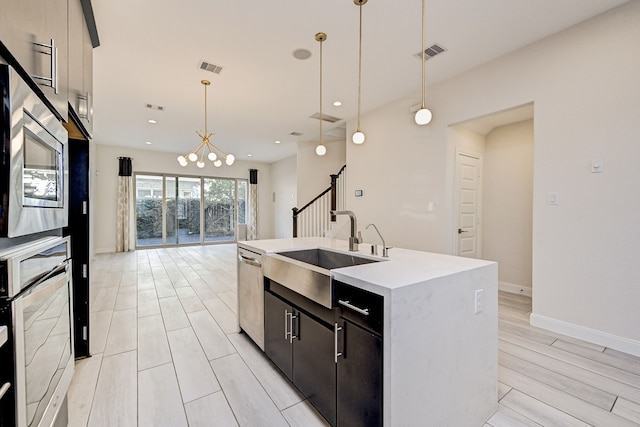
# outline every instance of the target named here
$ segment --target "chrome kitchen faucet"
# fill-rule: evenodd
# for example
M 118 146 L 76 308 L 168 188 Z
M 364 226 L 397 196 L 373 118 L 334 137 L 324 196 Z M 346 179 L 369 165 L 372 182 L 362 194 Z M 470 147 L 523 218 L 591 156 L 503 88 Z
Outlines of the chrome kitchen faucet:
M 351 211 L 346 210 L 344 211 L 331 211 L 330 214 L 333 215 L 348 215 L 350 219 L 351 225 L 351 235 L 349 239 L 349 251 L 358 251 L 358 244 L 361 243 L 362 239 L 359 232 L 357 230 L 357 220 L 355 214 Z

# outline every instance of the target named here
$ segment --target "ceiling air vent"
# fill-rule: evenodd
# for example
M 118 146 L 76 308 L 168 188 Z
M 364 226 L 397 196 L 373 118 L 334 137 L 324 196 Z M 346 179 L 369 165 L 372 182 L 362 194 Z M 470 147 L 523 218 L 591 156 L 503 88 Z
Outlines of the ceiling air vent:
M 425 60 L 428 60 L 441 53 L 445 52 L 447 49 L 437 44 L 435 44 L 431 46 L 427 48 L 426 48 L 424 52 Z M 417 52 L 414 56 L 418 58 L 419 59 L 421 59 L 421 52 Z
M 295 136 L 302 136 L 303 134 L 303 133 L 295 131 L 294 131 L 290 133 L 290 135 Z
M 164 107 L 163 106 L 155 105 L 147 103 L 145 105 L 146 108 L 158 111 L 164 111 Z
M 222 71 L 222 67 L 205 61 L 201 61 L 199 64 L 199 68 L 203 70 L 204 70 L 218 74 Z
M 324 114 L 321 116 L 319 112 L 318 112 L 308 117 L 320 120 L 321 119 L 326 122 L 333 123 L 335 123 L 343 119 L 339 118 L 330 115 Z

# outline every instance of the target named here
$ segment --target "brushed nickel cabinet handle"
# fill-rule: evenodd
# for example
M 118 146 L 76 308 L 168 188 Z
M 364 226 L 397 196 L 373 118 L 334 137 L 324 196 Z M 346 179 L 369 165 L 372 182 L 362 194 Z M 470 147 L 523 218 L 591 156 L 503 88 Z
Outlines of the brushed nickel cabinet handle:
M 334 361 L 337 365 L 338 361 L 338 357 L 342 356 L 343 354 L 342 352 L 338 352 L 338 332 L 342 330 L 342 327 L 339 326 L 338 323 L 334 323 Z
M 55 94 L 58 94 L 58 50 L 55 44 L 55 39 L 51 38 L 49 44 L 34 41 L 33 44 L 37 46 L 42 47 L 49 50 L 49 52 L 40 50 L 36 53 L 39 53 L 50 56 L 50 62 L 51 76 L 49 77 L 40 76 L 36 75 L 32 75 L 32 78 L 44 81 L 46 83 L 40 83 L 41 85 L 53 88 Z
M 349 303 L 351 302 L 349 301 L 338 300 L 339 304 L 344 306 L 361 314 L 365 315 L 369 315 L 369 309 L 367 308 L 360 308 Z

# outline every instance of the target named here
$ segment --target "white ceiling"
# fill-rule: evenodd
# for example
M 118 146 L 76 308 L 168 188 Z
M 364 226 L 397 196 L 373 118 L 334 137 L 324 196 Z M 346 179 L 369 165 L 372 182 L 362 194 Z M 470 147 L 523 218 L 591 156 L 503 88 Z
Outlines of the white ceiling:
M 319 111 L 319 44 L 313 36 L 320 31 L 328 34 L 323 46 L 323 112 L 347 120 L 355 118 L 357 109 L 358 7 L 350 0 L 285 1 L 190 0 L 185 2 L 161 0 L 92 0 L 101 44 L 94 52 L 94 139 L 96 143 L 185 154 L 200 142 L 195 131 L 203 129 L 204 116 L 202 79 L 212 80 L 208 92 L 209 130 L 215 132 L 213 142 L 239 159 L 272 162 L 295 154 L 296 142 L 318 139 L 319 122 L 308 117 Z M 547 0 L 525 1 L 501 0 L 427 0 L 427 46 L 437 42 L 448 50 L 427 62 L 427 84 L 434 84 L 613 8 L 627 0 Z M 420 61 L 414 56 L 421 48 L 421 0 L 370 0 L 363 8 L 362 114 L 402 97 L 420 96 Z M 198 69 L 200 59 L 224 67 L 219 75 Z M 293 58 L 292 51 L 304 47 L 314 54 L 304 61 Z M 146 109 L 146 103 L 165 106 L 163 113 Z M 323 126 L 325 130 L 343 125 L 345 121 Z M 343 101 L 343 107 L 332 107 L 333 100 Z M 293 130 L 304 134 L 299 137 L 289 136 Z M 159 122 L 154 125 L 147 122 L 151 118 Z

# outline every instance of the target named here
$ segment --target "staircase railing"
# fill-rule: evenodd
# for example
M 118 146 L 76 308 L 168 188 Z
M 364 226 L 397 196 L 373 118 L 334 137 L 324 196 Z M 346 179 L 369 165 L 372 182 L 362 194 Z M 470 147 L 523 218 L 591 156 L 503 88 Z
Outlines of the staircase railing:
M 346 183 L 345 164 L 337 174 L 330 175 L 331 181 L 331 185 L 308 203 L 301 208 L 293 207 L 293 237 L 304 237 L 323 236 L 324 232 L 328 229 L 329 223 L 336 221 L 335 215 L 330 215 L 330 211 L 337 210 L 344 210 L 346 202 Z

